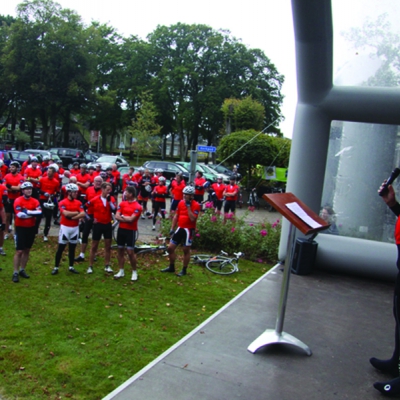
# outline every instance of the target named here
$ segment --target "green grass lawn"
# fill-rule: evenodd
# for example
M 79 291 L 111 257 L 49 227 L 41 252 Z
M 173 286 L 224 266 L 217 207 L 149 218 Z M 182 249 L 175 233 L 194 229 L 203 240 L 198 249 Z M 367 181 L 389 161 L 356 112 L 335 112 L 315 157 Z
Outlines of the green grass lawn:
M 138 266 L 139 281 L 130 282 L 130 273 L 118 281 L 103 272 L 104 263 L 100 252 L 93 275 L 86 275 L 87 262 L 76 265 L 81 275 L 69 274 L 66 251 L 58 276 L 51 276 L 57 244 L 55 237 L 45 244 L 39 236 L 32 250 L 27 270 L 31 277 L 27 280 L 20 277 L 20 283 L 16 284 L 11 281 L 12 272 L 13 240 L 6 241 L 5 248 L 8 256 L 0 258 L 0 289 L 2 296 L 0 307 L 1 322 L 0 345 L 0 397 L 7 399 L 100 399 L 120 385 L 206 319 L 268 270 L 272 266 L 240 260 L 241 272 L 230 276 L 214 275 L 201 266 L 190 266 L 188 277 L 179 278 L 170 274 L 163 274 L 158 271 L 169 263 L 160 255 L 140 255 Z M 113 269 L 117 272 L 116 254 L 112 253 Z M 177 264 L 178 271 L 181 266 L 180 260 Z

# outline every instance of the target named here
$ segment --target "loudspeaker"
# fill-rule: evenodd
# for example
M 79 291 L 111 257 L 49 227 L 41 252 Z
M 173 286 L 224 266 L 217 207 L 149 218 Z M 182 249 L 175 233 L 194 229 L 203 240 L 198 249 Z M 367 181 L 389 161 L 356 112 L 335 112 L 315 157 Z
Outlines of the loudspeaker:
M 318 245 L 317 241 L 310 241 L 299 237 L 296 241 L 293 255 L 292 264 L 292 272 L 298 275 L 307 275 L 312 273 L 315 261 Z

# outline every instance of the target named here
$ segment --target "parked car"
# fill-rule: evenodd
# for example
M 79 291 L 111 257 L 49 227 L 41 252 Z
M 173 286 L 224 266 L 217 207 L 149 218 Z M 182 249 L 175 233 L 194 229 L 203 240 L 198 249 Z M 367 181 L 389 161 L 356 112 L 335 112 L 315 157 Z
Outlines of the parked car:
M 56 162 L 60 160 L 60 157 L 57 155 L 50 152 L 51 151 L 36 149 L 26 149 L 25 152 L 31 155 L 37 156 L 41 156 L 42 161 L 45 156 L 51 157 Z
M 229 183 L 230 181 L 230 175 L 219 172 L 212 168 L 210 165 L 200 164 L 205 170 L 211 172 L 209 173 L 214 173 L 217 177 L 218 175 L 222 176 L 223 182 L 225 183 Z
M 0 159 L 3 160 L 3 161 L 5 165 L 9 166 L 10 163 L 12 159 L 12 156 L 11 156 L 9 151 L 0 151 Z
M 198 164 L 197 163 L 195 170 L 198 170 L 202 172 L 205 179 L 211 182 L 216 182 L 217 176 L 217 174 L 213 172 L 207 171 L 204 167 L 204 165 Z M 177 164 L 182 166 L 190 172 L 190 167 L 191 163 L 189 162 L 184 162 L 178 161 Z
M 189 179 L 189 171 L 182 166 L 173 162 L 165 161 L 146 161 L 143 165 L 143 167 L 149 169 L 150 172 L 154 172 L 154 168 L 160 168 L 164 171 L 163 176 L 168 180 L 172 180 L 175 176 L 177 172 L 182 172 L 184 180 L 187 182 Z
M 28 153 L 24 151 L 11 150 L 9 153 L 11 156 L 13 161 L 17 161 L 18 162 L 22 165 L 22 163 L 29 159 L 30 153 Z
M 208 166 L 219 173 L 224 174 L 229 176 L 232 175 L 233 171 L 226 167 L 221 164 L 209 164 Z
M 26 143 L 24 146 L 25 149 L 37 149 L 44 150 L 45 148 L 44 142 L 36 141 L 35 141 L 31 143 Z
M 53 154 L 59 156 L 63 163 L 63 166 L 69 169 L 72 168 L 73 163 L 76 162 L 82 163 L 86 163 L 86 159 L 83 151 L 78 149 L 70 148 L 52 148 L 48 150 Z
M 89 163 L 88 166 L 100 164 L 102 170 L 106 170 L 106 168 L 113 165 L 114 164 L 116 164 L 118 168 L 125 166 L 129 167 L 129 163 L 121 156 L 120 156 L 103 155 L 103 156 L 99 158 L 94 162 Z

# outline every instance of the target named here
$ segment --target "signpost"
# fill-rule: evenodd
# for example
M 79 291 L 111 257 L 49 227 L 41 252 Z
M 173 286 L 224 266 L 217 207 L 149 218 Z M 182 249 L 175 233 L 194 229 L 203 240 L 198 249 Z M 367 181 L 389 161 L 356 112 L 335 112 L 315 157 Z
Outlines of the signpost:
M 198 145 L 197 147 L 197 151 L 202 152 L 212 153 L 216 152 L 216 147 L 212 146 L 202 146 Z

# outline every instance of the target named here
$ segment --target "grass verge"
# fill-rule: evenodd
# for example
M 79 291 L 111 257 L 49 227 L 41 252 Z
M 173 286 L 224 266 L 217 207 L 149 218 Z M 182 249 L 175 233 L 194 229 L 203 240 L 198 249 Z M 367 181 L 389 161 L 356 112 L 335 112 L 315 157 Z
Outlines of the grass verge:
M 0 304 L 1 325 L 0 338 L 0 396 L 5 399 L 100 399 L 113 390 L 175 343 L 267 271 L 272 266 L 240 260 L 241 272 L 228 276 L 218 276 L 197 265 L 190 265 L 187 277 L 179 278 L 170 274 L 163 274 L 158 271 L 169 263 L 160 255 L 138 255 L 138 282 L 131 282 L 128 267 L 125 277 L 118 281 L 104 273 L 104 262 L 100 251 L 93 275 L 86 275 L 87 261 L 75 267 L 82 273 L 78 275 L 68 273 L 67 250 L 58 275 L 51 276 L 57 244 L 54 237 L 46 244 L 38 237 L 32 250 L 27 269 L 31 279 L 20 278 L 20 283 L 16 284 L 11 281 L 12 271 L 13 241 L 5 241 L 7 256 L 0 259 L 0 289 L 3 294 Z M 116 253 L 112 253 L 113 267 L 117 273 Z M 178 259 L 177 270 L 183 264 Z

